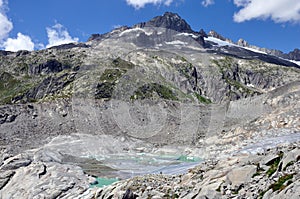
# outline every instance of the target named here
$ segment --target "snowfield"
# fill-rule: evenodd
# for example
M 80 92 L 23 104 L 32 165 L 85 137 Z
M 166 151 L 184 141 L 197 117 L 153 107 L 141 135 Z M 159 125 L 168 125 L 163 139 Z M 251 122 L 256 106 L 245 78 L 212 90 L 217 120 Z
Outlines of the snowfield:
M 208 41 L 216 43 L 219 46 L 233 46 L 246 49 L 247 50 L 254 52 L 263 54 L 267 54 L 267 53 L 260 51 L 259 50 L 248 47 L 243 47 L 229 42 L 221 40 L 217 38 L 211 37 L 207 37 L 209 38 L 204 38 L 205 41 Z
M 176 41 L 166 42 L 165 41 L 166 44 L 171 45 L 185 45 L 188 43 L 184 42 L 183 42 L 179 40 L 174 40 Z
M 140 33 L 143 32 L 147 35 L 149 36 L 153 34 L 153 32 L 148 32 L 144 30 L 146 29 L 136 28 L 132 28 L 134 29 L 129 29 L 124 31 L 119 34 L 120 38 L 121 37 L 125 35 L 133 32 L 137 32 L 138 35 Z
M 298 65 L 299 67 L 300 65 L 300 61 L 290 60 L 288 60 Z
M 208 41 L 216 43 L 218 46 L 238 46 L 236 45 L 225 41 L 212 37 L 207 37 L 209 38 L 204 38 L 205 41 Z

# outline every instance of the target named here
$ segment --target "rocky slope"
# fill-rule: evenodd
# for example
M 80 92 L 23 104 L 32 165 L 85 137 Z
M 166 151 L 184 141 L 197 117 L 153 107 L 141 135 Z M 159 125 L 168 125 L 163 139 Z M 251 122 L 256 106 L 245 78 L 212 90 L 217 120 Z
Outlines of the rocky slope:
M 287 60 L 235 45 L 230 45 L 230 41 L 222 43 L 222 37 L 192 30 L 188 23 L 176 14 L 168 12 L 147 22 L 137 24 L 132 27 L 122 27 L 105 34 L 93 34 L 87 43 L 68 44 L 39 51 L 0 52 L 0 198 L 115 198 L 122 198 L 126 191 L 127 198 L 134 198 L 135 194 L 142 198 L 152 197 L 161 198 L 199 198 L 203 197 L 214 198 L 256 198 L 262 195 L 266 198 L 283 196 L 297 197 L 299 181 L 299 159 L 298 154 L 300 122 L 299 100 L 300 92 L 300 66 Z M 105 188 L 90 188 L 97 184 L 96 177 L 116 178 L 124 180 Z M 164 173 L 184 173 L 189 168 L 195 166 L 200 159 L 208 160 L 186 174 L 170 176 Z M 269 157 L 276 162 L 275 166 L 265 159 Z M 269 168 L 277 171 L 269 176 Z M 155 175 L 159 170 L 163 173 Z M 281 149 L 275 149 L 279 144 Z

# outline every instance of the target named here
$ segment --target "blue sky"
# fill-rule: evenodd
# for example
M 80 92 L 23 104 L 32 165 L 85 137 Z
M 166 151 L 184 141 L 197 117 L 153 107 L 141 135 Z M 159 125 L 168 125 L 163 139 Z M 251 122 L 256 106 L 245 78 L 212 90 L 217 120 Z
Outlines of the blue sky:
M 121 25 L 133 25 L 139 22 L 147 21 L 156 16 L 168 11 L 177 13 L 189 23 L 193 29 L 197 31 L 202 28 L 207 32 L 214 30 L 222 35 L 235 41 L 242 38 L 254 45 L 273 49 L 277 49 L 287 52 L 300 47 L 300 0 L 113 0 L 109 1 L 103 0 L 0 0 L 0 48 L 15 51 L 23 48 L 28 50 L 45 48 L 54 45 L 76 41 L 85 42 L 92 33 L 103 33 L 111 31 L 115 27 Z

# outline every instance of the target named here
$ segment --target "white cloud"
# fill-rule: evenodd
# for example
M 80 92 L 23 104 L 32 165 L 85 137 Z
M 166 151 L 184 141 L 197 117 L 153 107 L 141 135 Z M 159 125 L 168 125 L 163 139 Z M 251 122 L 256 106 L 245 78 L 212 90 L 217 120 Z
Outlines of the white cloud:
M 35 46 L 35 48 L 39 50 L 44 49 L 45 49 L 45 45 L 42 43 L 36 43 Z
M 215 3 L 214 0 L 203 0 L 202 3 L 202 4 L 204 7 L 208 7 L 209 5 L 213 5 Z
M 19 33 L 17 34 L 17 38 L 8 38 L 9 33 L 10 33 L 13 28 L 13 24 L 8 18 L 6 14 L 8 1 L 6 0 L 0 0 L 0 47 L 6 49 L 4 50 L 8 51 L 29 50 L 30 51 L 34 50 L 34 44 L 29 36 Z
M 250 0 L 234 0 L 234 4 L 239 7 L 244 7 L 250 2 L 252 1 Z
M 296 23 L 300 23 L 300 0 L 234 0 L 234 4 L 239 7 L 242 7 L 238 12 L 234 14 L 234 22 L 241 22 L 254 19 L 267 19 L 269 18 L 278 23 L 289 22 Z
M 164 4 L 168 6 L 174 1 L 172 0 L 126 0 L 127 4 L 132 6 L 137 9 L 143 8 L 146 4 L 156 4 L 154 5 L 160 4 Z
M 8 2 L 7 0 L 0 0 L 0 48 L 2 49 L 3 48 L 8 51 L 28 50 L 30 51 L 34 50 L 35 46 L 38 49 L 42 49 L 46 46 L 40 43 L 36 44 L 33 43 L 30 37 L 19 32 L 17 35 L 17 38 L 8 38 L 10 33 L 13 28 L 13 24 L 9 19 L 6 14 Z M 58 23 L 54 25 L 54 26 L 46 28 L 48 37 L 48 43 L 47 48 L 58 45 L 75 42 L 79 42 L 77 41 L 80 39 L 71 37 L 66 28 L 62 25 Z
M 8 35 L 11 30 L 13 29 L 13 25 L 11 21 L 10 21 L 6 15 L 5 11 L 6 3 L 5 1 L 1 0 L 0 1 L 0 41 L 4 40 Z
M 65 44 L 69 43 L 78 42 L 79 39 L 75 37 L 73 39 L 70 35 L 66 28 L 62 25 L 58 23 L 55 24 L 55 25 L 50 28 L 51 27 L 46 28 L 48 37 L 48 44 L 46 47 L 48 48 L 54 46 Z
M 122 27 L 121 25 L 113 25 L 113 29 L 116 29 Z
M 16 39 L 9 38 L 5 41 L 3 45 L 6 51 L 11 51 L 26 50 L 30 51 L 34 50 L 34 44 L 29 36 L 25 35 L 21 34 L 23 33 L 18 33 Z

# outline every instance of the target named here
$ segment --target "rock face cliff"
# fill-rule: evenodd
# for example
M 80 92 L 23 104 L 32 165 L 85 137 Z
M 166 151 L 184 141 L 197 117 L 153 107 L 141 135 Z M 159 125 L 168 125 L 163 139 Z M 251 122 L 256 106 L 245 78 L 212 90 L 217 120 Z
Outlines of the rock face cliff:
M 299 107 L 300 66 L 285 59 L 251 50 L 241 40 L 237 46 L 214 32 L 207 34 L 202 30 L 198 32 L 191 29 L 188 23 L 177 14 L 168 12 L 147 22 L 140 23 L 131 27 L 124 26 L 105 34 L 93 34 L 87 43 L 62 45 L 39 51 L 0 52 L 0 194 L 2 198 L 38 197 L 55 198 L 89 198 L 93 195 L 100 197 L 113 197 L 108 194 L 115 186 L 106 189 L 88 188 L 95 183 L 95 177 L 118 177 L 122 179 L 130 176 L 127 165 L 131 165 L 133 160 L 124 157 L 140 157 L 141 152 L 152 157 L 169 155 L 189 155 L 205 159 L 213 158 L 221 159 L 227 154 L 232 154 L 254 148 L 253 143 L 261 144 L 260 148 L 264 150 L 274 147 L 280 142 L 274 141 L 269 145 L 262 142 L 277 137 L 285 143 L 293 143 L 299 139 L 300 122 Z M 221 196 L 228 197 L 242 189 L 237 186 L 246 185 L 241 196 L 258 197 L 259 191 L 249 195 L 252 171 L 260 168 L 245 163 L 237 165 L 237 171 L 232 171 L 226 183 L 222 183 L 222 177 L 212 186 L 204 182 L 193 181 L 190 174 L 175 179 L 186 181 L 176 189 L 171 187 L 159 193 L 152 189 L 145 195 L 148 186 L 135 181 L 118 182 L 117 189 L 132 196 L 137 193 L 140 197 L 158 197 L 171 191 L 179 197 L 206 196 L 210 198 Z M 274 176 L 274 184 L 281 176 L 294 175 L 290 178 L 292 190 L 297 190 L 298 176 L 292 173 L 298 168 L 299 158 L 294 157 L 290 174 L 278 169 L 278 175 Z M 283 194 L 267 188 L 273 183 L 267 181 L 262 191 L 268 191 L 268 197 Z M 242 179 L 235 179 L 235 172 L 245 171 L 250 174 Z M 213 171 L 195 169 L 196 177 Z M 206 187 L 192 191 L 190 185 L 195 183 Z M 209 168 L 222 171 L 219 165 L 210 165 Z M 252 162 L 267 166 L 262 159 Z M 163 178 L 161 183 L 169 182 L 171 176 Z M 297 50 L 290 55 L 297 61 Z M 160 164 L 153 168 L 145 163 L 144 168 L 156 169 Z M 260 171 L 263 181 L 266 182 L 265 173 Z M 176 157 L 174 161 L 177 165 L 182 156 Z M 138 170 L 136 174 L 147 174 L 147 172 Z M 147 176 L 146 180 L 160 177 Z

